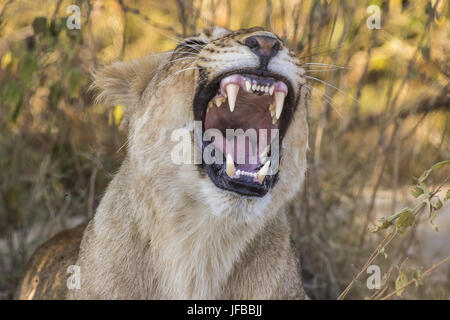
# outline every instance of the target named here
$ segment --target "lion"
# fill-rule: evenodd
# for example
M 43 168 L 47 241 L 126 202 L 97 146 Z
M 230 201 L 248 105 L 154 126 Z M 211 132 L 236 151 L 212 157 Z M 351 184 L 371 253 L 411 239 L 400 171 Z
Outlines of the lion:
M 298 193 L 303 184 L 307 163 L 308 136 L 307 103 L 309 96 L 301 63 L 295 53 L 289 49 L 278 36 L 259 27 L 234 31 L 215 27 L 180 42 L 173 51 L 151 55 L 127 62 L 116 62 L 95 72 L 93 77 L 99 100 L 109 105 L 125 105 L 128 133 L 127 154 L 119 170 L 110 183 L 93 218 L 87 224 L 59 234 L 40 247 L 31 258 L 16 295 L 17 299 L 301 299 L 305 297 L 300 274 L 300 263 L 291 242 L 286 206 Z M 181 150 L 183 163 L 174 160 L 181 141 L 173 134 L 182 130 L 192 152 Z M 240 134 L 228 138 L 229 129 L 271 131 L 256 138 Z M 195 130 L 196 122 L 206 132 L 211 128 L 216 135 L 208 141 Z M 211 154 L 215 162 L 191 161 L 196 154 Z M 235 158 L 240 151 L 244 161 Z

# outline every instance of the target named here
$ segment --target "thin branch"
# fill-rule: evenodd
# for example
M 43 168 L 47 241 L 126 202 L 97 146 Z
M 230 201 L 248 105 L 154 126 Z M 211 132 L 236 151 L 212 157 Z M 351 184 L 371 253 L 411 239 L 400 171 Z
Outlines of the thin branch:
M 439 94 L 433 97 L 426 97 L 419 100 L 415 103 L 413 107 L 399 110 L 396 114 L 387 117 L 386 114 L 372 114 L 350 122 L 346 130 L 366 129 L 377 125 L 383 122 L 390 122 L 399 120 L 403 120 L 411 116 L 422 114 L 427 114 L 436 111 L 442 111 L 446 112 L 450 111 L 450 86 L 446 85 Z
M 450 256 L 437 263 L 428 269 L 422 274 L 420 278 L 422 279 L 428 276 L 436 269 L 447 262 L 449 262 L 450 260 Z M 418 280 L 414 279 L 412 279 L 399 288 L 382 298 L 381 300 L 386 300 L 388 299 L 399 292 L 400 292 L 413 283 L 414 283 Z
M 173 27 L 160 24 L 156 22 L 151 20 L 148 16 L 144 15 L 139 9 L 133 8 L 123 3 L 123 0 L 118 0 L 125 12 L 129 12 L 137 16 L 138 16 L 147 23 L 153 27 L 159 29 L 167 31 L 172 33 L 177 37 L 183 38 L 183 35 L 176 31 Z

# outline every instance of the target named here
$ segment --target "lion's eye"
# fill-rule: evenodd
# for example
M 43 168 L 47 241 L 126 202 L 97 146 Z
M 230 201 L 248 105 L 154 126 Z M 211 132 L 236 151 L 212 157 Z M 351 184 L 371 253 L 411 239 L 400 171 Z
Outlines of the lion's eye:
M 184 43 L 187 45 L 203 46 L 206 44 L 204 41 L 198 40 L 188 40 Z
M 196 55 L 202 48 L 202 47 L 206 45 L 207 44 L 203 41 L 195 39 L 189 39 L 179 44 L 174 51 L 172 58 L 173 59 L 188 55 Z

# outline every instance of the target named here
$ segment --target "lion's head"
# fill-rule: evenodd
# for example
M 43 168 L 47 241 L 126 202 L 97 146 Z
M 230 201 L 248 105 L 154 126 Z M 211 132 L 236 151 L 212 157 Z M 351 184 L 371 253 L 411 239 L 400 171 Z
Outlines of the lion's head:
M 308 92 L 305 87 L 304 71 L 298 59 L 275 34 L 256 28 L 233 31 L 216 28 L 183 40 L 173 51 L 149 56 L 129 62 L 118 62 L 102 69 L 95 74 L 95 85 L 101 90 L 100 97 L 112 104 L 122 104 L 126 106 L 129 123 L 129 143 L 127 163 L 133 168 L 131 178 L 140 192 L 148 192 L 155 202 L 164 202 L 171 207 L 178 207 L 187 202 L 210 207 L 211 212 L 217 215 L 239 214 L 244 211 L 249 215 L 260 216 L 267 212 L 276 211 L 297 193 L 302 184 L 306 165 L 306 152 L 308 145 L 307 107 L 306 103 Z M 191 164 L 181 164 L 173 158 L 181 153 Z M 188 140 L 188 150 L 179 150 L 181 136 Z M 233 135 L 227 136 L 231 129 L 235 130 Z

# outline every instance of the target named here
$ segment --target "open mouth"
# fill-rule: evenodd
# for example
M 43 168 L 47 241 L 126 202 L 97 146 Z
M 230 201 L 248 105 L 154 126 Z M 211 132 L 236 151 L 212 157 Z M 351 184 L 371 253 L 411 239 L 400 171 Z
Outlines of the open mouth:
M 194 101 L 194 111 L 196 120 L 202 120 L 203 128 L 205 133 L 203 141 L 203 157 L 210 155 L 213 161 L 206 161 L 203 165 L 211 180 L 220 188 L 246 196 L 263 197 L 277 181 L 281 141 L 289 123 L 293 110 L 293 96 L 290 92 L 289 83 L 280 76 L 266 73 L 262 75 L 249 71 L 248 73 L 229 73 L 214 80 L 210 85 L 199 90 Z

